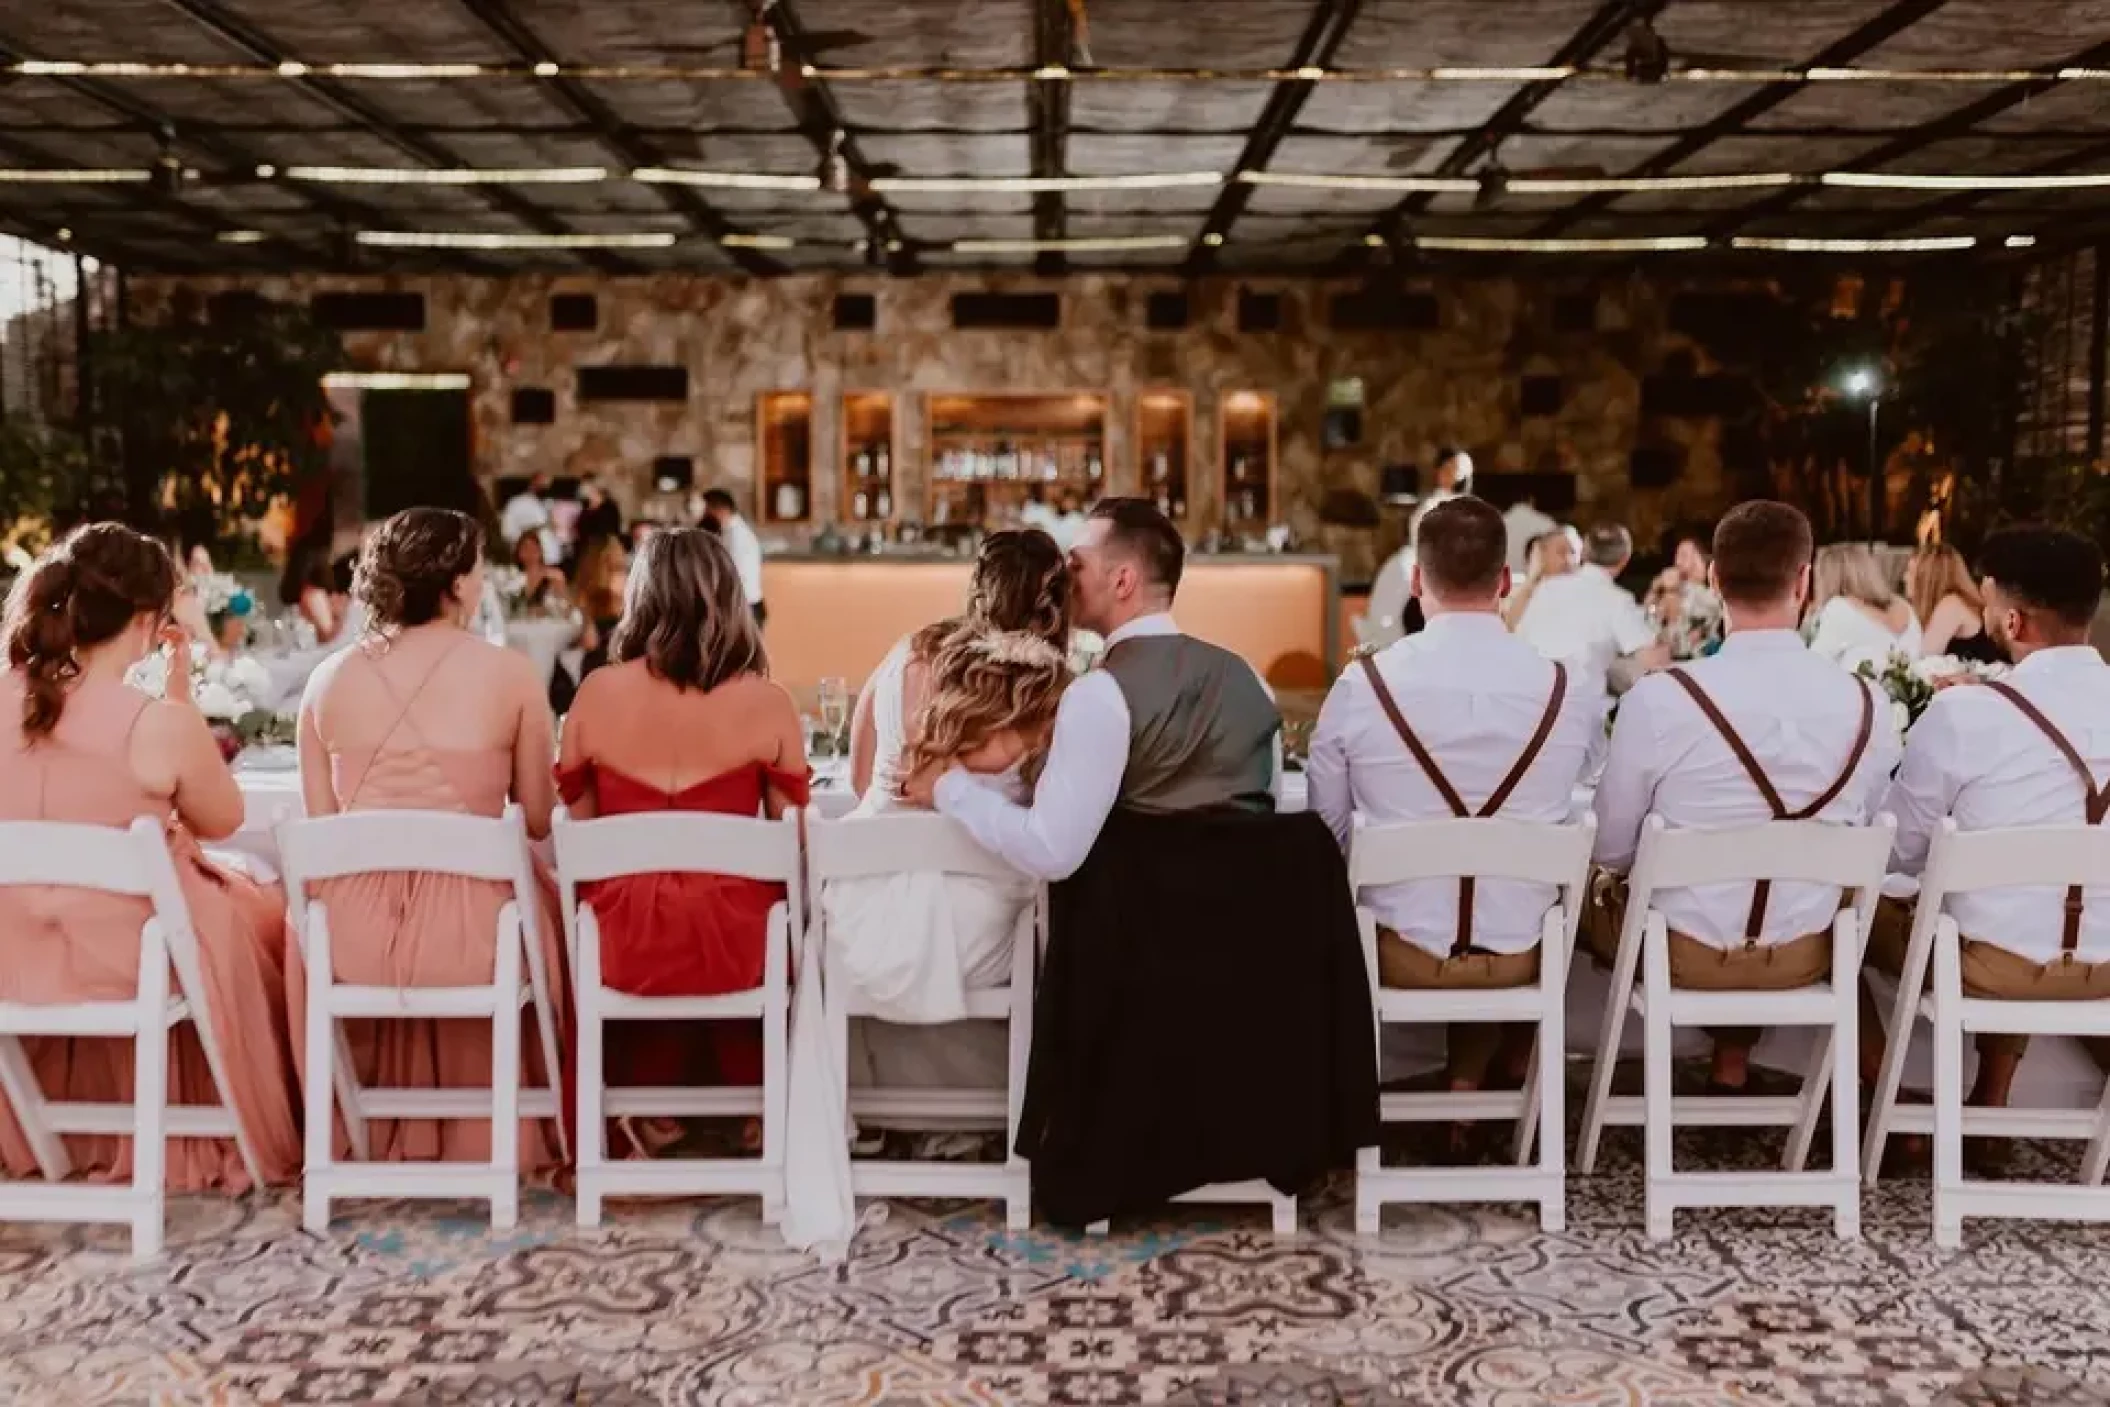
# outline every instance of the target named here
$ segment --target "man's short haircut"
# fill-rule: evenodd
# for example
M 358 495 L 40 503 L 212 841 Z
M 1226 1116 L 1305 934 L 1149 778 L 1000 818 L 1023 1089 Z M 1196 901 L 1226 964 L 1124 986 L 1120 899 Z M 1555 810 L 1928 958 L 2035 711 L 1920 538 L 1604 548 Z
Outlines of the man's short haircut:
M 1438 598 L 1462 600 L 1490 596 L 1498 590 L 1507 555 L 1507 534 L 1502 516 L 1487 501 L 1471 496 L 1459 496 L 1434 505 L 1423 515 L 1417 532 L 1415 561 L 1429 587 Z
M 1759 606 L 1781 603 L 1791 594 L 1801 571 L 1811 562 L 1814 550 L 1812 529 L 1806 515 L 1790 505 L 1776 501 L 1758 500 L 1739 504 L 1720 520 L 1713 537 L 1714 568 L 1722 597 L 1729 603 Z
M 1622 566 L 1632 555 L 1632 538 L 1628 529 L 1618 524 L 1600 524 L 1591 528 L 1585 540 L 1584 557 L 1588 563 L 1610 570 Z
M 1185 547 L 1178 529 L 1154 503 L 1141 497 L 1107 497 L 1096 502 L 1089 517 L 1109 524 L 1107 539 L 1116 549 L 1134 558 L 1147 580 L 1162 588 L 1169 598 L 1176 593 L 1183 570 Z
M 703 501 L 707 508 L 720 509 L 738 514 L 737 501 L 731 493 L 721 488 L 714 488 L 705 491 Z
M 2069 530 L 2043 525 L 2028 525 L 2000 530 L 1987 537 L 1980 551 L 1980 570 L 2005 594 L 2025 606 L 2051 616 L 2074 630 L 2087 630 L 2095 620 L 2104 592 L 2104 558 L 2098 547 L 2087 538 Z

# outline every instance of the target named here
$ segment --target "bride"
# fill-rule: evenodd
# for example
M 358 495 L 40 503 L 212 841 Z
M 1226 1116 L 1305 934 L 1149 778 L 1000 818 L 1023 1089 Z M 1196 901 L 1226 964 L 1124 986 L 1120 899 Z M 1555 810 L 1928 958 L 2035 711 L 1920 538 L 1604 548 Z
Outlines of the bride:
M 984 539 L 973 566 L 965 612 L 900 639 L 873 674 L 856 704 L 851 739 L 853 785 L 862 799 L 853 816 L 881 815 L 904 805 L 894 793 L 911 724 L 924 709 L 934 660 L 947 640 L 964 630 L 1019 633 L 1045 642 L 1060 654 L 1069 642 L 1069 577 L 1063 552 L 1046 532 L 1026 529 L 994 532 Z M 1007 982 L 1012 936 L 1022 902 L 990 893 L 988 882 L 925 875 L 917 897 L 878 885 L 834 886 L 830 920 L 837 934 L 874 934 L 944 924 L 950 947 L 964 959 L 960 980 L 968 987 Z M 849 1074 L 854 1085 L 888 1088 L 966 1088 L 1003 1086 L 1007 1060 L 1006 1034 L 1002 1023 L 904 1015 L 899 1023 L 861 1020 L 852 1024 Z M 1021 795 L 1024 781 L 999 771 L 989 781 Z M 870 956 L 871 943 L 853 944 Z M 884 1000 L 883 985 L 870 993 Z

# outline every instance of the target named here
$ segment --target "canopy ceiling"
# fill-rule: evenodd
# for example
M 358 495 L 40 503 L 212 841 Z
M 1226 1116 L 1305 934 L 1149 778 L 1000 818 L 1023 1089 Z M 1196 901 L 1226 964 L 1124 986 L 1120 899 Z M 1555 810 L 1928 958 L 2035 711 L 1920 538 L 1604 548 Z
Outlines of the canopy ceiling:
M 2110 172 L 2110 0 L 938 0 L 780 0 L 768 7 L 777 71 L 754 72 L 748 0 L 71 0 L 5 7 L 0 45 L 0 226 L 141 269 L 594 268 L 612 272 L 994 267 L 1344 271 L 1482 240 L 1581 241 L 1549 252 L 1605 254 L 1592 241 L 1674 240 L 1757 260 L 1770 240 L 1976 239 L 1975 252 L 2096 240 L 2110 232 L 2110 184 L 2011 189 L 1867 186 L 1867 178 L 2075 177 Z M 375 183 L 372 170 L 564 171 L 570 180 L 451 185 Z M 466 236 L 471 244 L 608 236 L 639 248 L 374 248 L 376 236 Z M 837 150 L 850 189 L 754 189 L 725 178 L 814 178 Z M 21 178 L 55 170 L 116 173 L 95 184 Z M 357 168 L 357 181 L 291 178 L 314 167 Z M 1673 182 L 1657 189 L 1592 189 L 1620 177 Z M 1033 178 L 1085 180 L 1083 189 L 1017 189 Z M 680 185 L 636 180 L 654 167 L 690 173 Z M 447 72 L 330 66 L 459 65 Z M 1750 177 L 1694 187 L 1679 177 Z

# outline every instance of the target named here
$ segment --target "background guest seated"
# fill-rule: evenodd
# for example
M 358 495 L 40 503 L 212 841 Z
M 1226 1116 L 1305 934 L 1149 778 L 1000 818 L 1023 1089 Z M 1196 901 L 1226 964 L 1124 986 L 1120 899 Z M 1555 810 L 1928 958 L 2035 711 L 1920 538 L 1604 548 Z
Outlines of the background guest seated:
M 1622 694 L 1640 675 L 1669 663 L 1669 654 L 1632 595 L 1616 581 L 1632 559 L 1632 539 L 1627 529 L 1616 524 L 1602 524 L 1590 530 L 1583 547 L 1583 564 L 1574 572 L 1541 579 L 1527 607 L 1515 616 L 1516 633 L 1549 659 L 1562 660 L 1584 689 Z
M 1883 566 L 1869 546 L 1857 543 L 1833 543 L 1816 552 L 1812 599 L 1815 615 L 1810 651 L 1851 671 L 1866 663 L 1879 671 L 1893 653 L 1911 660 L 1921 656 L 1921 627 L 1911 605 L 1892 591 Z
M 1991 686 L 1944 688 L 1911 731 L 1886 807 L 1899 822 L 1891 868 L 1906 875 L 1923 873 L 1934 833 L 1951 816 L 1962 831 L 2095 822 L 2089 800 L 2110 770 L 2110 669 L 2088 639 L 2103 592 L 2103 558 L 2094 544 L 2074 533 L 2047 527 L 1996 532 L 1982 547 L 1986 634 L 2017 662 L 2011 674 Z M 2110 997 L 2110 886 L 2091 886 L 2084 891 L 2015 887 L 1955 894 L 1946 903 L 1961 932 L 1961 981 L 1967 996 L 2032 1000 L 2093 1000 Z M 1988 1032 L 1977 1037 L 1979 1060 L 1972 1104 L 2006 1105 L 2028 1037 Z M 1884 901 L 1870 942 L 1869 962 L 1895 975 L 1902 971 L 1912 920 L 1910 906 Z M 2110 1070 L 2110 1043 L 2088 1041 L 2090 1053 Z
M 1412 586 L 1426 617 L 1425 629 L 1346 669 L 1327 697 L 1315 729 L 1308 766 L 1311 803 L 1346 852 L 1358 813 L 1371 824 L 1496 815 L 1557 825 L 1569 819 L 1575 787 L 1604 738 L 1603 699 L 1505 630 L 1496 609 L 1508 585 L 1503 519 L 1479 498 L 1458 497 L 1437 506 L 1423 518 Z M 1379 915 L 1378 962 L 1383 985 L 1406 988 L 1491 988 L 1527 986 L 1538 978 L 1542 919 L 1557 897 L 1550 886 L 1497 881 L 1466 888 L 1454 880 L 1404 883 L 1360 898 Z M 1448 1079 L 1455 1090 L 1480 1089 L 1496 1052 L 1497 1028 L 1467 1024 L 1451 1027 Z M 1531 1026 L 1517 1028 L 1503 1048 L 1502 1080 L 1521 1086 L 1529 1057 Z
M 1922 624 L 1921 649 L 1926 656 L 1948 656 L 1979 663 L 2007 663 L 2007 659 L 1985 626 L 1985 604 L 1961 553 L 1953 546 L 1938 543 L 1919 546 L 1907 562 L 1904 583 L 1906 599 Z
M 696 811 L 773 818 L 809 800 L 803 728 L 792 696 L 768 678 L 766 656 L 731 556 L 718 537 L 696 529 L 665 529 L 646 538 L 629 579 L 622 617 L 610 638 L 610 663 L 584 682 L 565 725 L 558 780 L 566 805 L 577 818 L 656 811 Z M 685 874 L 630 876 L 581 887 L 580 902 L 592 902 L 600 925 L 602 978 L 610 988 L 640 996 L 713 995 L 753 989 L 762 983 L 768 912 L 784 895 L 782 885 L 735 877 Z M 708 1043 L 674 1023 L 653 1023 L 646 1029 L 619 1028 L 609 1035 L 609 1065 L 615 1084 L 761 1083 L 763 1047 L 758 1029 L 714 1024 Z M 677 1127 L 658 1122 L 625 1130 L 637 1150 L 651 1153 L 680 1135 Z M 690 1051 L 710 1052 L 709 1068 L 691 1070 Z
M 177 1027 L 169 1072 L 172 1104 L 222 1103 L 232 1107 L 269 1183 L 296 1176 L 301 1152 L 290 1081 L 281 960 L 288 943 L 283 892 L 211 864 L 197 842 L 230 836 L 244 819 L 244 800 L 191 696 L 191 638 L 170 621 L 178 574 L 164 546 L 115 523 L 79 528 L 17 580 L 4 610 L 5 672 L 0 674 L 0 821 L 45 821 L 123 827 L 142 817 L 169 822 L 169 843 L 194 932 L 226 1088 L 217 1088 L 193 1026 Z M 141 928 L 150 911 L 147 902 L 66 887 L 0 887 L 0 1002 L 130 1001 L 137 994 Z M 71 1101 L 129 1100 L 134 1058 L 130 1040 L 27 1038 L 22 1042 L 47 1097 Z M 167 1184 L 177 1190 L 245 1190 L 251 1181 L 233 1141 L 181 1138 L 168 1144 Z M 130 1178 L 131 1148 L 127 1137 L 69 1135 L 64 1139 L 77 1172 L 96 1178 Z M 33 1176 L 39 1165 L 12 1114 L 0 1107 L 0 1162 L 10 1177 Z M 170 651 L 166 697 L 157 702 L 127 686 L 125 673 L 159 645 Z
M 547 836 L 556 798 L 550 772 L 555 730 L 541 680 L 529 658 L 471 635 L 465 627 L 483 599 L 483 534 L 472 517 L 423 507 L 396 514 L 367 540 L 358 567 L 356 589 L 371 616 L 370 633 L 317 668 L 301 705 L 298 732 L 302 790 L 308 816 L 395 810 L 445 811 L 495 817 L 517 801 L 531 837 Z M 317 884 L 314 897 L 328 903 L 339 980 L 389 986 L 484 984 L 491 980 L 499 912 L 515 896 L 507 883 L 422 873 L 358 875 Z M 358 1076 L 363 1084 L 405 1087 L 489 1087 L 492 1034 L 487 1020 L 346 1022 Z M 378 1120 L 369 1128 L 374 1157 L 401 1160 L 488 1160 L 489 1121 Z M 540 911 L 523 916 L 551 980 L 561 987 L 564 968 L 551 890 Z M 520 1157 L 530 1171 L 553 1167 L 558 1148 L 544 1124 L 524 1121 Z M 288 965 L 294 1029 L 304 1024 L 304 977 L 297 952 Z M 522 1042 L 531 1082 L 542 1083 L 539 1042 L 530 1035 Z M 551 992 L 561 1030 L 567 1005 L 560 990 Z
M 1645 818 L 1654 813 L 1674 828 L 1721 829 L 1795 818 L 1858 826 L 1870 821 L 1901 750 L 1888 707 L 1874 689 L 1806 648 L 1796 630 L 1809 590 L 1812 536 L 1807 518 L 1787 504 L 1759 501 L 1742 504 L 1722 519 L 1714 538 L 1713 583 L 1724 604 L 1727 634 L 1719 653 L 1642 680 L 1622 701 L 1596 798 L 1598 864 L 1621 875 L 1633 866 Z M 1671 982 L 1686 988 L 1757 990 L 1799 989 L 1832 972 L 1832 925 L 1841 901 L 1837 887 L 1784 883 L 1656 891 L 1651 902 L 1667 921 Z M 1601 961 L 1614 964 L 1626 904 L 1621 884 L 1602 884 L 1585 921 L 1586 940 Z M 1723 1091 L 1743 1089 L 1757 1029 L 1717 1029 L 1712 1083 Z

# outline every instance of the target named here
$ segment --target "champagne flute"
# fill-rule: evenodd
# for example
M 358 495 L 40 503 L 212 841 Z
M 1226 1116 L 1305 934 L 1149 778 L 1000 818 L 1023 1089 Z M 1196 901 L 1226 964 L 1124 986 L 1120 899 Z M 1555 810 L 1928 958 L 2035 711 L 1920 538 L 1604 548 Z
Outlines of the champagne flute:
M 846 679 L 830 676 L 819 681 L 818 700 L 823 729 L 829 740 L 831 753 L 838 755 L 844 750 L 843 735 L 849 720 L 850 702 Z

